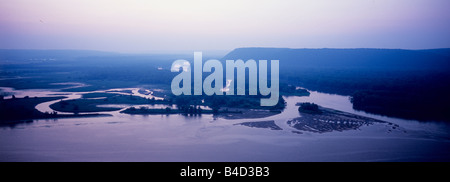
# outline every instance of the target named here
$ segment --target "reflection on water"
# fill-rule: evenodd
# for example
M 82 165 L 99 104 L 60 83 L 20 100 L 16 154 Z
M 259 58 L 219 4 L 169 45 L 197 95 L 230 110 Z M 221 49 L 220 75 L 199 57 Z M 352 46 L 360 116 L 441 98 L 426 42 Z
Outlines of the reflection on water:
M 16 90 L 12 88 L 8 87 L 0 87 L 0 93 L 10 93 L 4 98 L 7 99 L 11 98 L 13 94 L 17 97 L 23 97 L 27 96 L 34 97 L 45 97 L 62 96 L 67 97 L 60 100 L 56 100 L 42 103 L 37 105 L 36 108 L 39 111 L 44 113 L 46 112 L 51 113 L 55 111 L 49 106 L 60 101 L 63 101 L 82 98 L 82 94 L 95 93 L 113 93 L 125 95 L 133 94 L 133 95 L 145 98 L 158 100 L 162 100 L 165 98 L 157 97 L 152 95 L 153 92 L 149 90 L 140 88 L 127 88 L 113 89 L 103 90 L 84 92 L 62 92 L 57 89 L 34 89 Z M 68 82 L 66 83 L 53 83 L 56 85 L 73 85 L 63 89 L 71 88 L 82 87 L 87 85 L 80 83 Z M 140 107 L 147 107 L 151 108 L 154 107 L 150 104 L 146 105 L 137 105 Z M 57 111 L 58 113 L 63 114 L 74 114 L 69 112 L 63 112 Z M 93 113 L 95 112 L 79 112 L 79 114 L 84 114 Z M 101 99 L 105 97 L 98 97 L 96 98 L 87 98 L 90 99 Z M 140 94 L 139 90 L 147 92 L 145 94 Z M 129 107 L 126 105 L 116 105 L 112 107 L 124 106 Z M 105 114 L 105 112 L 96 112 L 94 113 Z M 166 106 L 161 108 L 168 107 Z
M 372 114 L 361 111 L 354 110 L 348 96 L 344 96 L 332 94 L 328 94 L 312 91 L 310 91 L 310 97 L 302 97 L 299 102 L 313 102 L 323 107 L 331 108 L 337 110 L 354 114 L 371 118 L 389 122 L 399 125 L 404 128 L 413 132 L 418 132 L 423 135 L 447 137 L 448 139 L 450 128 L 450 124 L 445 122 L 432 122 L 434 121 L 427 122 L 423 122 L 415 120 L 407 120 L 403 119 Z
M 423 161 L 450 161 L 449 125 L 445 123 L 430 122 L 426 123 L 372 115 L 354 111 L 351 107 L 348 97 L 312 92 L 310 97 L 286 97 L 287 107 L 282 113 L 265 118 L 229 120 L 206 114 L 199 116 L 167 115 L 132 115 L 124 114 L 119 111 L 107 112 L 112 115 L 107 117 L 73 118 L 50 120 L 37 120 L 32 123 L 17 125 L 13 128 L 5 127 L 0 128 L 0 161 Z M 306 116 L 298 112 L 296 102 L 314 102 L 322 106 L 342 111 L 354 113 L 388 122 L 374 122 L 368 126 L 362 125 L 356 130 L 340 130 L 344 132 L 327 132 L 317 133 L 313 131 L 301 130 L 301 134 L 296 126 L 287 122 Z M 54 94 L 62 94 L 69 99 L 79 98 L 84 92 L 59 92 L 48 90 L 9 90 L 20 96 L 50 96 Z M 321 128 L 337 130 L 341 125 L 330 124 L 326 126 L 316 127 L 317 123 L 307 123 L 299 128 Z M 36 106 L 41 111 L 45 111 L 51 103 L 47 102 Z M 142 105 L 146 107 L 168 107 L 164 105 Z M 138 92 L 138 88 L 124 88 L 130 90 Z M 350 128 L 356 123 L 348 122 Z

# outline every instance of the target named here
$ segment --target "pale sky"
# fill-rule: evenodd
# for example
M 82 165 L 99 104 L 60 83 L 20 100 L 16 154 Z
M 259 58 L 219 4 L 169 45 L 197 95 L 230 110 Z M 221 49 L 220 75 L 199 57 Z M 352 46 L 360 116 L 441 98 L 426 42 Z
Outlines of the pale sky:
M 0 0 L 0 49 L 86 49 L 125 52 L 149 52 L 183 50 L 230 50 L 240 47 L 277 47 L 300 48 L 388 48 L 421 49 L 450 47 L 450 0 L 444 0 L 293 0 L 183 0 L 11 0 Z

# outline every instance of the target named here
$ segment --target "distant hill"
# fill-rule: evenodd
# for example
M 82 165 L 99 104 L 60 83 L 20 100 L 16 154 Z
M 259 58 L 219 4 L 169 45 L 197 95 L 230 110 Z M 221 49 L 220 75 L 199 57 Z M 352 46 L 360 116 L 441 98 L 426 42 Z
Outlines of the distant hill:
M 275 59 L 280 60 L 280 69 L 317 68 L 358 68 L 381 69 L 450 69 L 450 48 L 444 49 L 414 50 L 390 49 L 300 49 L 278 48 L 236 48 L 221 59 L 226 60 L 228 59 L 232 60 L 241 59 L 245 61 L 249 59 L 259 60 L 262 59 L 270 60 Z
M 280 83 L 290 84 L 321 92 L 345 95 L 350 96 L 354 109 L 376 114 L 409 119 L 414 119 L 426 121 L 450 121 L 450 110 L 447 105 L 450 101 L 450 58 L 450 49 L 409 50 L 393 49 L 297 49 L 275 48 L 238 48 L 226 55 L 222 60 L 232 60 L 241 59 L 245 61 L 249 59 L 260 60 L 280 60 Z

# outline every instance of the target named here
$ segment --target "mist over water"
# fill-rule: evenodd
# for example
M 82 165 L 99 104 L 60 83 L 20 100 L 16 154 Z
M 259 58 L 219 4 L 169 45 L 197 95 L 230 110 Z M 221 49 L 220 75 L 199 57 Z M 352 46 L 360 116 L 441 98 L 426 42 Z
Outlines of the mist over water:
M 109 112 L 113 116 L 101 117 L 39 120 L 26 124 L 19 124 L 12 127 L 2 127 L 0 131 L 2 148 L 0 151 L 1 161 L 398 161 L 435 161 L 449 160 L 447 150 L 450 146 L 450 139 L 448 133 L 449 125 L 445 123 L 409 121 L 405 120 L 366 114 L 351 109 L 351 104 L 347 97 L 316 92 L 311 92 L 310 97 L 286 97 L 287 107 L 282 113 L 266 118 L 229 120 L 215 117 L 209 114 L 198 116 L 170 115 L 134 115 L 122 114 L 117 111 Z M 399 125 L 400 130 L 389 131 L 389 125 L 379 124 L 364 126 L 356 130 L 336 131 L 327 133 L 301 132 L 302 134 L 295 133 L 296 129 L 287 124 L 288 120 L 301 116 L 295 105 L 298 102 L 314 102 L 326 107 L 376 118 Z M 272 120 L 282 130 L 272 130 L 268 128 L 255 128 L 237 124 L 245 122 L 255 122 Z M 59 92 L 42 91 L 18 91 L 25 95 L 44 95 L 54 94 Z M 419 150 L 416 146 L 427 146 Z

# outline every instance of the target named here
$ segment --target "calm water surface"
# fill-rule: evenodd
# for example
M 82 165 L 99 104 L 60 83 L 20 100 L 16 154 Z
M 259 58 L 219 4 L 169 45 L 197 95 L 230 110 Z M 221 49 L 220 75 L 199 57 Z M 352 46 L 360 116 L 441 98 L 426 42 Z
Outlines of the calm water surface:
M 36 120 L 32 123 L 0 128 L 0 161 L 450 161 L 450 125 L 442 122 L 421 122 L 410 120 L 405 120 L 369 114 L 353 110 L 348 97 L 314 92 L 308 97 L 286 97 L 287 107 L 282 113 L 267 118 L 230 120 L 216 118 L 211 115 L 193 116 L 189 117 L 180 115 L 150 115 L 146 116 L 122 114 L 118 111 L 105 112 L 113 115 L 108 117 L 72 118 L 48 120 Z M 302 134 L 294 133 L 295 129 L 286 124 L 288 120 L 300 116 L 295 105 L 298 102 L 314 102 L 322 106 L 386 121 L 398 124 L 400 129 L 390 131 L 387 124 L 375 124 L 362 127 L 356 130 L 338 131 L 326 133 L 301 132 Z M 79 98 L 79 94 L 67 92 L 58 92 L 50 90 L 15 90 L 8 88 L 1 89 L 14 93 L 17 97 L 27 96 L 46 96 L 54 94 L 62 94 L 70 99 Z M 283 130 L 271 130 L 267 128 L 255 128 L 235 124 L 245 122 L 262 121 L 273 120 Z M 47 102 L 36 106 L 39 111 L 52 111 L 48 106 L 54 102 Z M 127 87 L 135 93 L 137 89 Z M 156 105 L 152 107 L 167 107 L 163 105 Z M 142 94 L 138 96 L 151 97 Z

